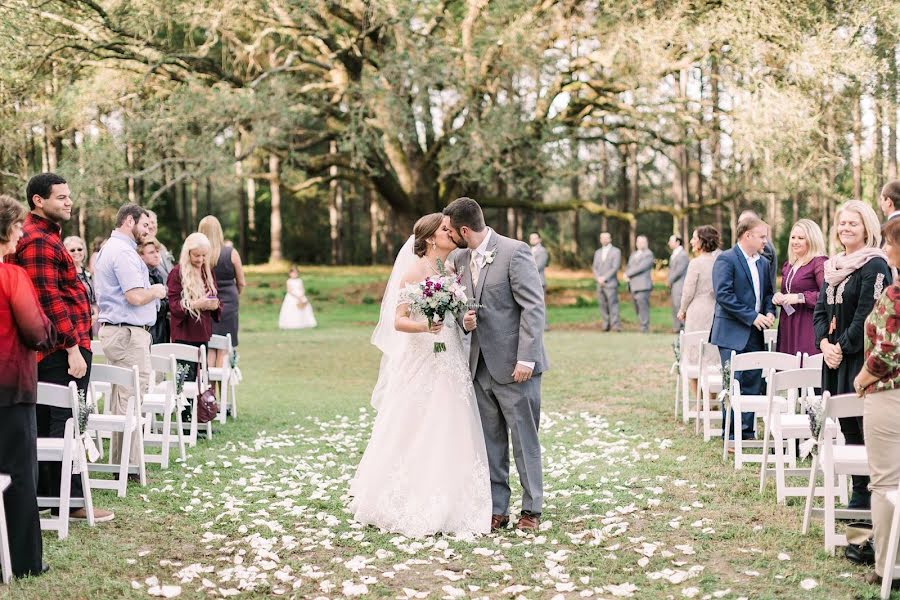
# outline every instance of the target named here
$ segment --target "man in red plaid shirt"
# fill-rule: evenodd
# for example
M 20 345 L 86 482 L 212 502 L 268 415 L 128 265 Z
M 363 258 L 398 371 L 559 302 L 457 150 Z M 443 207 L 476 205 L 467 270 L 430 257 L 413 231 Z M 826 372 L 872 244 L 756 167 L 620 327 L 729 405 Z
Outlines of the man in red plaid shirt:
M 74 264 L 61 239 L 61 224 L 70 220 L 73 202 L 65 179 L 53 173 L 42 173 L 31 178 L 27 185 L 26 194 L 31 211 L 23 227 L 23 236 L 9 262 L 19 265 L 28 273 L 37 291 L 44 312 L 57 331 L 57 345 L 49 350 L 38 354 L 38 381 L 66 386 L 73 380 L 80 390 L 87 391 L 92 358 L 91 347 L 91 310 L 86 290 L 78 279 Z M 71 410 L 38 405 L 36 409 L 38 437 L 63 437 L 66 422 L 71 416 Z M 60 491 L 60 463 L 40 463 L 38 495 L 58 496 Z M 71 490 L 72 498 L 84 497 L 80 476 L 73 476 Z M 95 520 L 106 521 L 113 519 L 113 513 L 95 508 Z M 86 519 L 87 513 L 82 507 L 70 512 L 70 519 Z

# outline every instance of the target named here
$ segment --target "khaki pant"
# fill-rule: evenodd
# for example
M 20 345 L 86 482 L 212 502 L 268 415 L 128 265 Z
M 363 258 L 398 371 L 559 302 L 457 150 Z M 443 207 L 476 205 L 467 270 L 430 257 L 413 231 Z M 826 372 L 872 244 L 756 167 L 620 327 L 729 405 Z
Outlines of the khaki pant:
M 102 326 L 99 335 L 107 361 L 110 365 L 132 369 L 134 365 L 139 368 L 140 384 L 143 392 L 147 392 L 150 372 L 150 348 L 152 341 L 150 333 L 137 327 Z M 134 394 L 133 390 L 126 386 L 114 386 L 111 401 L 111 414 L 122 415 L 126 413 L 128 401 Z M 117 463 L 121 460 L 122 433 L 113 433 L 110 453 L 112 462 Z M 132 437 L 129 464 L 137 464 L 138 448 L 138 439 L 136 435 Z
M 875 570 L 880 577 L 883 573 L 884 562 L 889 546 L 888 542 L 894 507 L 886 498 L 886 493 L 897 488 L 900 481 L 900 390 L 891 390 L 868 395 L 865 397 L 863 426 L 870 473 L 871 508 L 876 561 Z

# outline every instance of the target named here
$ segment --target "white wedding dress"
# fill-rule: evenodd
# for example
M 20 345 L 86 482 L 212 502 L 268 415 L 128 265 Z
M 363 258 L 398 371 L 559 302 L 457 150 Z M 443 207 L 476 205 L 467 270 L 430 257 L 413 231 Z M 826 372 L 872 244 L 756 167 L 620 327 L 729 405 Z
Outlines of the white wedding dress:
M 370 440 L 350 486 L 350 506 L 356 521 L 410 537 L 420 537 L 440 532 L 464 536 L 489 533 L 492 505 L 485 442 L 469 369 L 457 323 L 449 319 L 439 335 L 395 333 L 397 343 L 391 352 L 385 352 L 379 382 L 373 395 L 373 402 L 378 410 Z M 436 340 L 446 343 L 446 351 L 435 353 L 433 349 Z

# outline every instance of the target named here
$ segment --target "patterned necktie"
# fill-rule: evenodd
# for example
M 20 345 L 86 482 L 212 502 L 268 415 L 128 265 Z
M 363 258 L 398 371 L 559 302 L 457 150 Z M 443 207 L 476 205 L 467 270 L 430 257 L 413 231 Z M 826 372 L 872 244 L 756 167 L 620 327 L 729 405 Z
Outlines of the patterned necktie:
M 472 276 L 473 287 L 477 287 L 478 283 L 479 271 L 479 267 L 477 259 L 478 252 L 474 251 L 471 254 L 471 258 L 470 265 Z

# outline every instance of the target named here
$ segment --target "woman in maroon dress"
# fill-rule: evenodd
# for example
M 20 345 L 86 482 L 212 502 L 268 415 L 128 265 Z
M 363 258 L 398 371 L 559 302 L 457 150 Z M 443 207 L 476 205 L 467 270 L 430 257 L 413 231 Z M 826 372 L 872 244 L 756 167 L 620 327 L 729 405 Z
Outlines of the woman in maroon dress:
M 812 355 L 820 352 L 816 347 L 813 320 L 813 314 L 824 279 L 824 264 L 827 259 L 823 234 L 819 226 L 809 219 L 801 219 L 793 226 L 790 236 L 788 259 L 783 265 L 780 292 L 774 295 L 773 302 L 781 307 L 778 326 L 777 351 L 792 354 L 800 352 Z

